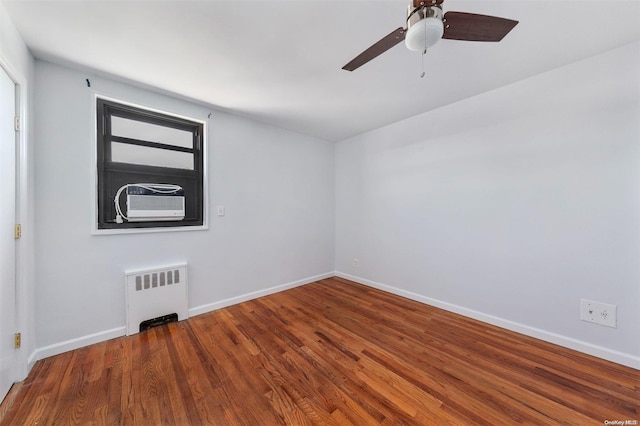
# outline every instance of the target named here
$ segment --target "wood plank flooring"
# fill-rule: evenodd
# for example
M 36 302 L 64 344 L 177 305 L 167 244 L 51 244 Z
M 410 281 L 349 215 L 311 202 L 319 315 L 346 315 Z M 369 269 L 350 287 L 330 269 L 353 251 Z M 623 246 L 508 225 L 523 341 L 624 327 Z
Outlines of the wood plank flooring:
M 334 277 L 127 337 L 119 338 L 38 361 L 26 381 L 14 387 L 0 410 L 0 425 L 105 425 L 312 425 L 427 425 L 440 424 L 473 425 L 547 424 L 604 425 L 606 420 L 640 422 L 640 371 L 614 364 L 456 315 L 429 306 Z

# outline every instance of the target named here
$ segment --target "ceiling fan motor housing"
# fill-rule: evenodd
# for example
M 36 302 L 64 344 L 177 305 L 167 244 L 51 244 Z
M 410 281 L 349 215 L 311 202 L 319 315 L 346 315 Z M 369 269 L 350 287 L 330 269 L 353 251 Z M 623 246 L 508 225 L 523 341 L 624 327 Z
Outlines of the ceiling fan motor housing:
M 414 9 L 411 4 L 408 9 L 407 24 L 407 31 L 405 39 L 405 43 L 407 48 L 413 51 L 424 51 L 439 41 L 442 37 L 444 32 L 443 17 L 442 9 L 439 5 L 423 6 Z

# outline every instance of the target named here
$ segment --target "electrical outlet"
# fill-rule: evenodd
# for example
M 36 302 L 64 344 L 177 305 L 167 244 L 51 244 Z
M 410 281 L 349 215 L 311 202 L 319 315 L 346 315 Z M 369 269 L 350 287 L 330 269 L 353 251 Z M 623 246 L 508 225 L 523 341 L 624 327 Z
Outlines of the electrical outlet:
M 359 259 L 355 258 L 353 260 L 353 265 L 355 268 L 359 268 Z
M 580 304 L 580 319 L 586 321 L 614 328 L 616 328 L 616 305 L 597 302 L 585 299 L 581 299 Z

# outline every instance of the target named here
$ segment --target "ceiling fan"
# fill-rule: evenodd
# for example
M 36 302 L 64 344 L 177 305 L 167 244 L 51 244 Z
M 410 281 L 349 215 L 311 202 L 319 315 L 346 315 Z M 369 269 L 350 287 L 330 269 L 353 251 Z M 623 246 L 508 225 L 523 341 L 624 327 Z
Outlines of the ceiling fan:
M 412 0 L 407 13 L 407 28 L 399 27 L 367 49 L 344 66 L 343 70 L 352 71 L 360 67 L 388 50 L 404 40 L 407 48 L 413 51 L 420 51 L 424 52 L 442 38 L 455 40 L 497 42 L 502 40 L 518 22 L 513 20 L 491 16 L 460 12 L 448 12 L 443 14 L 442 7 L 443 0 Z

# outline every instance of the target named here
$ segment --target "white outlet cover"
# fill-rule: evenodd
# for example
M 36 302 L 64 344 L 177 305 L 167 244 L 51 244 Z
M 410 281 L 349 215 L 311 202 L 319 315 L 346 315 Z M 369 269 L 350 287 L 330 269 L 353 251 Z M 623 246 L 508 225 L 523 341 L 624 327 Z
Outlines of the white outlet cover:
M 225 216 L 225 207 L 223 206 L 217 206 L 217 216 L 221 216 L 219 217 Z
M 617 326 L 617 309 L 616 305 L 593 301 L 585 299 L 581 299 L 580 304 L 580 319 L 586 321 L 609 327 L 616 328 Z

